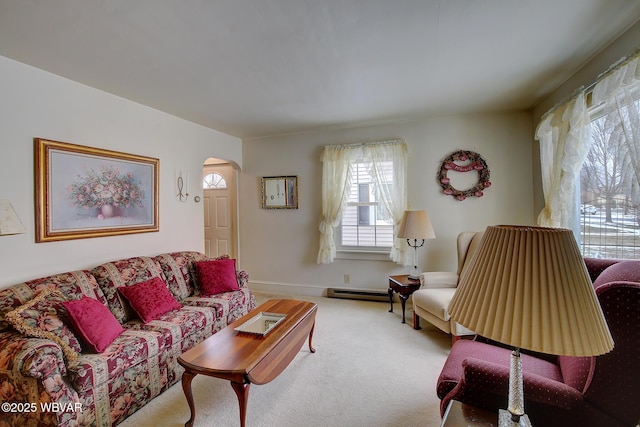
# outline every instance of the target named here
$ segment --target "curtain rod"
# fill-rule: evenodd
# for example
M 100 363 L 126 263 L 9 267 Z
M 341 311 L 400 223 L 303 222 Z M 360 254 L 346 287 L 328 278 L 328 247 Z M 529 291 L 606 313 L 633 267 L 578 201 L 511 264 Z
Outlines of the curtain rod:
M 586 95 L 590 94 L 598 83 L 623 66 L 627 64 L 640 55 L 640 47 L 636 47 L 632 53 L 617 60 L 604 71 L 598 75 L 593 82 L 586 86 L 582 86 L 573 91 L 571 95 L 554 105 L 553 107 L 543 114 L 540 121 L 544 121 L 547 117 L 555 112 L 559 108 L 576 98 L 582 93 Z
M 326 145 L 325 148 L 353 148 L 371 146 L 388 144 L 395 143 L 405 143 L 404 139 L 400 138 L 395 139 L 385 140 L 372 141 L 359 143 L 346 144 Z

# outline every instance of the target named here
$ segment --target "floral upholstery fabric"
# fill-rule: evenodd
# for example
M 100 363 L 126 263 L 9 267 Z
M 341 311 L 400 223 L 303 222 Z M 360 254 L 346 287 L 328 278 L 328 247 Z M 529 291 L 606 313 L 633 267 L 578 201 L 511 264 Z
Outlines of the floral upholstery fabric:
M 27 336 L 39 338 L 47 338 L 59 344 L 67 360 L 73 363 L 82 349 L 80 342 L 67 323 L 66 319 L 68 315 L 63 303 L 69 301 L 59 290 L 44 289 L 35 298 L 5 315 L 5 319 L 20 332 Z
M 94 268 L 91 272 L 95 277 L 98 284 L 105 296 L 109 307 L 116 318 L 120 323 L 124 323 L 136 317 L 136 315 L 127 304 L 126 305 L 117 292 L 118 287 L 129 286 L 158 277 L 162 278 L 162 271 L 159 264 L 151 258 L 147 257 L 135 257 L 106 263 Z
M 231 323 L 256 307 L 255 297 L 248 288 L 241 288 L 239 291 L 229 292 L 209 297 L 195 296 L 186 298 L 181 302 L 185 305 L 201 307 L 209 307 L 215 310 L 216 317 L 222 320 L 223 327 Z
M 194 294 L 196 285 L 195 277 L 191 266 L 196 262 L 203 261 L 208 259 L 204 254 L 197 252 L 175 252 L 156 256 L 155 259 L 161 267 L 168 287 L 176 299 L 179 301 Z
M 107 302 L 104 295 L 98 286 L 94 276 L 87 270 L 79 270 L 46 277 L 33 280 L 18 284 L 2 290 L 0 290 L 0 332 L 10 327 L 3 317 L 6 313 L 29 301 L 34 298 L 36 294 L 45 289 L 58 289 L 69 299 L 78 299 L 83 295 L 96 299 L 106 305 Z
M 0 401 L 5 402 L 36 403 L 46 403 L 54 401 L 64 404 L 79 402 L 78 394 L 63 381 L 67 371 L 62 352 L 57 344 L 47 339 L 27 338 L 14 331 L 0 332 Z M 55 413 L 27 412 L 17 413 L 3 414 L 7 419 L 3 425 L 20 427 L 24 426 L 57 425 L 65 426 L 72 425 L 76 418 L 74 414 L 68 413 L 62 413 L 58 419 Z
M 102 354 L 84 354 L 79 357 L 77 363 L 69 367 L 69 379 L 71 383 L 78 392 L 83 393 L 93 389 L 97 390 L 103 385 L 107 384 L 129 368 L 156 356 L 166 349 L 159 333 L 151 331 L 145 332 L 126 329 Z
M 22 283 L 0 291 L 0 400 L 11 402 L 51 402 L 81 404 L 82 411 L 22 413 L 0 421 L 0 426 L 111 426 L 119 423 L 169 387 L 179 381 L 183 370 L 176 361 L 180 354 L 217 332 L 255 307 L 255 298 L 247 287 L 248 275 L 243 271 L 236 272 L 241 290 L 205 298 L 198 297 L 197 285 L 193 280 L 193 262 L 207 259 L 206 255 L 195 252 L 177 252 L 153 257 L 136 257 L 103 264 L 89 271 L 72 272 Z M 75 362 L 67 361 L 59 344 L 47 339 L 26 337 L 11 328 L 4 318 L 5 314 L 33 299 L 43 289 L 57 289 L 69 299 L 79 299 L 84 295 L 97 300 L 108 308 L 125 330 L 101 354 L 81 353 Z M 173 295 L 188 288 L 190 294 L 179 301 L 184 307 L 164 314 L 146 324 L 142 323 L 118 295 L 118 288 L 149 280 L 155 277 L 165 280 Z
M 180 354 L 193 346 L 195 342 L 199 342 L 202 336 L 207 337 L 218 331 L 214 329 L 216 325 L 214 313 L 211 310 L 203 308 L 185 306 L 181 309 L 161 316 L 157 319 L 144 324 L 139 320 L 130 321 L 126 326 L 131 330 L 152 331 L 160 334 L 160 339 L 163 343 L 163 348 L 173 349 Z
M 166 374 L 167 365 L 166 359 L 170 354 L 163 346 L 162 339 L 158 333 L 146 331 L 125 330 L 102 354 L 86 354 L 79 356 L 77 364 L 69 368 L 69 380 L 83 403 L 83 411 L 92 413 L 93 424 L 109 426 L 121 421 L 167 387 Z

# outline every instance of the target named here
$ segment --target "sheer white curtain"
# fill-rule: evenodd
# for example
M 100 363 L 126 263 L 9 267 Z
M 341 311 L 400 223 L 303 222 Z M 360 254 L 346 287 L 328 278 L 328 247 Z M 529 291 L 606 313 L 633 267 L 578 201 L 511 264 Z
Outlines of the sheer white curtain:
M 322 189 L 322 214 L 319 226 L 320 234 L 320 247 L 317 259 L 317 263 L 332 263 L 336 255 L 336 250 L 333 233 L 333 229 L 339 225 L 343 209 L 348 198 L 351 185 L 351 172 L 350 165 L 359 153 L 348 146 L 326 146 L 321 157 L 323 164 Z
M 620 177 L 625 187 L 625 193 L 630 194 L 632 205 L 640 206 L 640 64 L 640 54 L 637 54 L 627 62 L 617 68 L 597 83 L 593 90 L 592 99 L 595 106 L 602 105 L 604 109 L 605 127 L 611 136 L 611 142 L 619 146 L 625 155 L 623 157 L 627 163 L 622 170 L 627 174 Z
M 540 142 L 541 177 L 545 202 L 545 206 L 538 216 L 538 225 L 548 227 L 556 227 L 573 229 L 579 237 L 579 204 L 577 200 L 577 189 L 579 173 L 591 145 L 590 118 L 583 91 L 578 96 L 545 116 L 536 130 L 536 137 Z
M 351 164 L 357 161 L 371 162 L 372 172 L 376 177 L 379 187 L 382 207 L 387 210 L 394 222 L 394 237 L 406 207 L 406 173 L 407 153 L 406 144 L 400 140 L 394 140 L 362 144 L 326 146 L 321 157 L 323 164 L 322 191 L 322 214 L 319 226 L 320 234 L 320 246 L 317 259 L 317 263 L 331 263 L 336 257 L 336 248 L 333 229 L 339 225 L 344 208 L 348 199 L 351 186 Z M 394 245 L 390 255 L 394 261 L 401 263 L 411 262 L 405 248 L 398 239 L 394 238 Z M 393 179 L 383 172 L 389 161 L 393 163 Z
M 393 235 L 394 243 L 389 255 L 393 261 L 402 265 L 411 265 L 413 261 L 412 254 L 408 249 L 405 239 L 397 239 L 397 232 L 405 210 L 407 206 L 407 172 L 406 168 L 407 158 L 406 144 L 400 143 L 375 145 L 366 151 L 367 160 L 371 161 L 372 172 L 379 184 L 381 197 L 381 203 L 393 219 L 394 223 Z M 393 173 L 389 174 L 385 165 L 389 163 L 392 158 Z

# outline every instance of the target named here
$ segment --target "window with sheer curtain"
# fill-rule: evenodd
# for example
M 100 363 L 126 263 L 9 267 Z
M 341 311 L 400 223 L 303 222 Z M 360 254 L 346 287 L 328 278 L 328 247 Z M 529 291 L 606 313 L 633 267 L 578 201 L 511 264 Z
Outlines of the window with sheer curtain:
M 640 53 L 635 54 L 619 62 L 597 80 L 590 94 L 585 90 L 579 91 L 576 96 L 545 115 L 536 132 L 536 136 L 540 141 L 542 178 L 545 201 L 545 207 L 538 217 L 538 225 L 573 229 L 584 256 L 636 259 L 640 257 Z
M 331 263 L 335 258 L 338 249 L 347 250 L 387 251 L 393 261 L 406 265 L 412 261 L 403 244 L 394 236 L 407 204 L 406 181 L 407 147 L 403 140 L 393 140 L 358 144 L 326 146 L 322 155 L 323 170 L 322 187 L 322 215 L 320 225 L 320 247 L 318 255 L 318 263 Z
M 640 259 L 640 74 L 639 57 L 637 57 L 611 73 L 596 84 L 592 92 L 591 125 L 591 147 L 583 164 L 580 176 L 580 232 L 581 248 L 584 256 L 625 259 Z

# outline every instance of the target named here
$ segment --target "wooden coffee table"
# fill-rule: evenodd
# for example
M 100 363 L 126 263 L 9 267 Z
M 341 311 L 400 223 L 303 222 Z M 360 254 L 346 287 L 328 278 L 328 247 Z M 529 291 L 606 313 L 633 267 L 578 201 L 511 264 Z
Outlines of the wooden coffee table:
M 185 369 L 182 379 L 183 390 L 190 408 L 191 418 L 185 423 L 185 427 L 191 427 L 195 419 L 195 409 L 191 387 L 192 379 L 199 374 L 229 380 L 239 400 L 241 426 L 245 426 L 246 410 L 250 384 L 265 384 L 276 378 L 292 361 L 308 337 L 309 350 L 313 353 L 312 341 L 317 305 L 309 302 L 293 300 L 269 300 L 249 313 L 186 352 L 179 357 L 178 361 Z M 234 330 L 260 312 L 287 314 L 285 318 L 264 336 Z

